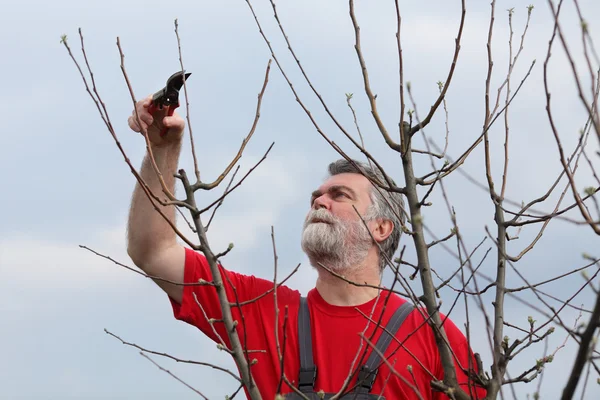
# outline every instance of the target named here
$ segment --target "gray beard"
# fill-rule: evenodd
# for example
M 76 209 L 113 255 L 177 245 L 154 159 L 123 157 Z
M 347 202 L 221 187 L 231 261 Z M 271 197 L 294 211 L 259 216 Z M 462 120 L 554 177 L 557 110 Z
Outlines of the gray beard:
M 312 210 L 307 217 L 304 227 L 301 244 L 313 267 L 322 265 L 337 273 L 353 271 L 362 267 L 373 241 L 369 232 L 361 220 L 353 221 L 345 221 L 333 216 L 324 209 Z M 362 218 L 368 223 L 370 212 Z M 315 218 L 324 222 L 312 222 Z

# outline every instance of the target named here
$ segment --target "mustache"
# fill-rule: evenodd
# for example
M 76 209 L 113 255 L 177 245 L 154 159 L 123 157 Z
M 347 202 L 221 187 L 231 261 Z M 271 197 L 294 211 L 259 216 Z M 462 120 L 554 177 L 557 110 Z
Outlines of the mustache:
M 305 226 L 311 223 L 318 222 L 323 222 L 331 224 L 334 224 L 338 222 L 337 218 L 336 218 L 330 213 L 324 209 L 319 209 L 315 210 L 311 210 L 307 216 Z

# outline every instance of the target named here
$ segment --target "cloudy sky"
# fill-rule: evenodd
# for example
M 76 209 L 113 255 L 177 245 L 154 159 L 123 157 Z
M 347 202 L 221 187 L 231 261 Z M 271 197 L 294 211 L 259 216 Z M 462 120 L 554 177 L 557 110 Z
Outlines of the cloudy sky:
M 185 67 L 194 74 L 188 81 L 191 120 L 203 178 L 215 178 L 229 162 L 253 122 L 256 100 L 270 55 L 245 1 L 22 1 L 5 4 L 0 16 L 3 128 L 0 163 L 3 188 L 0 209 L 0 399 L 191 399 L 197 396 L 129 348 L 104 333 L 104 328 L 142 346 L 179 357 L 233 366 L 198 330 L 173 319 L 167 297 L 150 281 L 79 248 L 82 244 L 130 265 L 125 249 L 125 224 L 134 180 L 102 121 L 59 37 L 65 33 L 76 56 L 82 62 L 77 29 L 82 27 L 88 56 L 101 94 L 119 138 L 133 164 L 139 167 L 145 151 L 143 139 L 126 128 L 132 104 L 120 67 L 116 38 L 121 40 L 127 71 L 137 99 L 162 88 L 167 77 L 180 68 L 173 22 L 178 17 Z M 233 270 L 272 279 L 271 225 L 276 231 L 281 275 L 303 263 L 289 285 L 307 293 L 316 276 L 299 247 L 300 228 L 309 204 L 309 194 L 324 179 L 327 164 L 338 156 L 324 141 L 296 102 L 280 71 L 273 64 L 257 130 L 240 163 L 242 173 L 259 160 L 272 141 L 276 143 L 266 162 L 222 205 L 208 234 L 217 252 L 233 242 L 236 248 L 223 262 Z M 354 36 L 346 1 L 279 1 L 278 10 L 297 54 L 328 106 L 348 131 L 357 135 L 344 93 L 354 93 L 353 102 L 367 147 L 399 183 L 403 183 L 400 158 L 386 147 L 371 118 L 353 45 Z M 541 196 L 560 172 L 557 148 L 544 110 L 543 63 L 553 26 L 547 1 L 531 0 L 535 6 L 525 44 L 513 74 L 513 91 L 536 59 L 537 63 L 510 111 L 510 157 L 507 198 L 519 203 Z M 411 84 L 418 115 L 423 118 L 437 95 L 437 82 L 445 80 L 452 57 L 460 13 L 460 1 L 433 0 L 420 2 L 401 1 L 404 75 Z M 450 137 L 448 157 L 455 160 L 482 131 L 487 63 L 486 46 L 490 3 L 469 1 L 461 51 L 453 83 L 447 94 Z M 357 1 L 356 9 L 363 36 L 362 44 L 383 121 L 395 136 L 399 106 L 395 14 L 393 1 Z M 540 243 L 514 266 L 534 283 L 584 265 L 583 252 L 599 257 L 597 237 L 588 228 L 557 220 L 549 225 Z M 586 120 L 564 52 L 556 45 L 549 68 L 554 117 L 567 153 L 572 151 Z M 470 252 L 486 235 L 486 227 L 494 232 L 493 207 L 486 192 L 457 172 L 444 185 Z M 361 157 L 330 121 L 300 75 L 281 38 L 268 0 L 257 0 L 252 3 L 284 67 L 324 132 L 353 156 Z M 509 36 L 507 10 L 514 7 L 514 46 L 516 51 L 527 15 L 526 2 L 498 0 L 493 43 L 494 60 L 493 98 L 507 73 Z M 558 398 L 577 349 L 559 328 L 549 341 L 547 353 L 558 351 L 542 380 L 541 398 Z M 210 398 L 222 398 L 232 392 L 232 381 L 214 370 L 154 358 Z M 425 223 L 436 237 L 446 236 L 452 225 L 439 187 L 425 212 Z M 589 75 L 583 66 L 579 26 L 572 2 L 566 2 L 563 27 L 589 93 Z M 431 252 L 433 268 L 446 277 L 458 266 L 455 241 L 436 249 Z M 470 302 L 473 345 L 489 366 L 490 354 L 481 312 Z M 526 328 L 529 314 L 541 322 L 545 317 L 514 299 L 507 300 L 506 322 Z M 492 168 L 498 186 L 503 172 L 502 117 L 492 131 Z M 509 370 L 512 377 L 531 367 L 545 352 L 542 344 L 522 353 Z M 562 299 L 570 298 L 585 281 L 578 274 L 544 290 Z M 462 170 L 477 181 L 485 184 L 484 154 L 478 147 Z M 443 147 L 446 121 L 442 109 L 424 133 Z M 600 15 L 600 4 L 592 0 L 580 0 L 595 42 L 600 40 L 593 16 Z M 516 255 L 535 237 L 540 227 L 527 226 L 508 247 Z M 584 161 L 576 177 L 580 188 L 597 185 Z M 534 392 L 538 381 L 513 387 L 518 399 Z M 418 176 L 432 171 L 429 157 L 415 157 Z M 573 302 L 590 310 L 593 298 L 587 288 Z M 580 312 L 569 308 L 561 313 L 564 323 L 574 326 Z M 598 398 L 600 390 L 592 373 L 585 398 Z M 187 143 L 180 166 L 191 173 L 193 165 Z M 488 276 L 494 276 L 493 248 L 481 271 Z M 465 320 L 463 304 L 450 314 L 461 328 Z M 473 258 L 477 263 L 494 243 L 488 238 Z M 598 141 L 591 137 L 588 152 L 596 166 Z M 558 198 L 558 192 L 537 209 L 552 211 Z M 219 193 L 198 193 L 198 202 L 208 204 Z M 455 296 L 448 291 L 442 293 L 446 313 Z M 548 308 L 530 294 L 521 295 L 547 312 Z M 508 285 L 524 285 L 511 271 Z M 404 237 L 408 258 L 412 257 L 411 243 Z M 493 298 L 483 297 L 489 310 Z M 522 336 L 507 330 L 511 339 Z M 424 147 L 421 137 L 414 146 Z M 563 206 L 573 199 L 567 194 Z

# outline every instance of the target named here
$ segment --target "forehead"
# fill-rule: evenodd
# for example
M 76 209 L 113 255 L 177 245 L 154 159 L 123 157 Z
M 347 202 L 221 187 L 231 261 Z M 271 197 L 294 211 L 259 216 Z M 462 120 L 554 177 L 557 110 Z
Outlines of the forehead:
M 348 187 L 351 189 L 361 197 L 365 196 L 369 197 L 370 190 L 372 185 L 370 181 L 362 175 L 353 173 L 342 173 L 330 177 L 324 181 L 318 189 L 319 192 L 323 193 L 327 192 L 329 188 L 336 186 L 343 186 Z

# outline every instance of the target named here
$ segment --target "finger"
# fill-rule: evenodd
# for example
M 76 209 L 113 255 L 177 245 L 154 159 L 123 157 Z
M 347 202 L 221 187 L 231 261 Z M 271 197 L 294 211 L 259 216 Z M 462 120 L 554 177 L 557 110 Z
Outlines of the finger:
M 154 122 L 154 119 L 150 113 L 148 113 L 147 109 L 139 108 L 141 107 L 136 107 L 132 112 L 131 116 L 135 119 L 139 116 L 140 119 L 150 125 Z
M 141 106 L 145 108 L 149 107 L 152 102 L 152 95 L 149 95 L 144 99 L 139 102 Z
M 168 128 L 171 129 L 183 130 L 185 126 L 185 122 L 181 117 L 177 115 L 172 115 L 174 116 L 167 116 L 163 118 L 163 125 Z
M 142 132 L 143 129 L 147 129 L 148 125 L 142 121 L 141 126 L 138 122 L 137 118 L 133 115 L 128 118 L 128 122 L 129 126 L 133 131 L 138 132 Z
M 149 96 L 144 99 L 137 102 L 135 106 L 139 113 L 147 113 L 147 109 L 149 108 L 152 103 L 152 96 Z
M 129 116 L 128 119 L 128 124 L 130 128 L 131 129 L 136 132 L 139 132 L 139 127 L 133 116 Z
M 130 119 L 131 118 L 133 122 L 134 122 L 139 126 L 137 122 L 138 117 L 139 117 L 141 121 L 149 126 L 154 122 L 154 118 L 149 114 L 146 112 L 137 112 L 137 114 L 135 110 L 131 113 Z
M 149 115 L 148 108 L 148 106 L 141 102 L 138 102 L 134 111 L 135 112 L 137 111 L 138 114 L 143 115 Z
M 130 120 L 129 125 L 132 130 L 136 132 L 141 133 L 142 131 L 142 127 L 137 123 L 137 119 L 133 117 L 130 117 Z M 142 126 L 144 125 L 143 123 Z
M 153 125 L 154 119 L 149 113 L 140 113 L 139 116 L 143 123 L 147 124 L 147 126 Z

